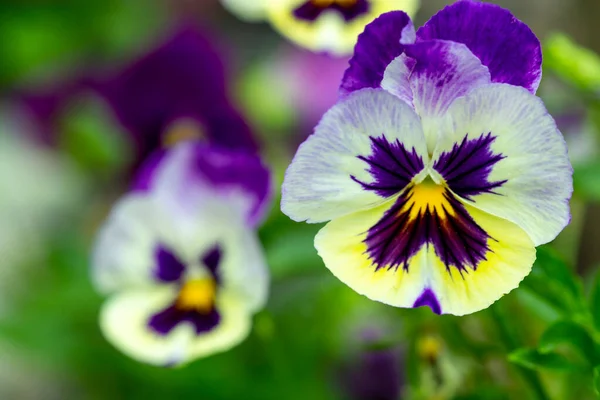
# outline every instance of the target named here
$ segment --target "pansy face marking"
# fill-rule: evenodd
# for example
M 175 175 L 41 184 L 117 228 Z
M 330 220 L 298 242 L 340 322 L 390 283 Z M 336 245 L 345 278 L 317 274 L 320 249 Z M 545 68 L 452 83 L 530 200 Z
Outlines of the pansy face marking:
M 315 21 L 323 12 L 330 11 L 335 11 L 341 14 L 345 21 L 350 21 L 359 16 L 368 13 L 370 5 L 368 0 L 308 0 L 293 11 L 294 15 L 298 18 L 310 21 Z
M 409 152 L 398 140 L 392 145 L 383 138 L 371 138 L 373 152 L 370 157 L 357 156 L 368 164 L 374 183 L 370 184 L 358 181 L 365 190 L 372 190 L 382 197 L 389 197 L 399 193 L 394 204 L 369 231 L 365 239 L 367 250 L 375 268 L 402 269 L 409 272 L 409 261 L 424 246 L 433 246 L 435 253 L 443 262 L 447 269 L 454 267 L 461 273 L 476 269 L 479 262 L 485 259 L 485 255 L 489 251 L 488 240 L 494 240 L 472 219 L 454 193 L 464 198 L 485 192 L 491 192 L 505 182 L 489 182 L 487 178 L 494 164 L 501 160 L 503 156 L 492 152 L 489 146 L 495 139 L 490 133 L 468 141 L 468 135 L 448 152 L 443 152 L 433 166 L 437 179 L 442 178 L 438 185 L 430 176 L 419 173 L 424 170 L 424 162 L 414 148 Z
M 553 240 L 569 221 L 569 201 L 572 191 L 572 170 L 561 133 L 535 92 L 541 76 L 540 43 L 530 29 L 506 10 L 487 3 L 460 0 L 441 11 L 415 33 L 407 14 L 393 11 L 378 18 L 361 34 L 340 88 L 341 100 L 325 114 L 314 133 L 302 144 L 287 171 L 282 189 L 282 211 L 296 221 L 328 222 L 315 238 L 315 247 L 327 267 L 344 283 L 369 298 L 399 307 L 429 306 L 433 312 L 461 315 L 484 309 L 517 286 L 530 270 L 535 259 L 535 247 Z
M 192 265 L 187 266 L 182 262 L 170 251 L 160 244 L 155 252 L 157 264 L 156 276 L 163 281 L 177 284 L 178 292 L 171 305 L 165 309 L 151 316 L 148 322 L 149 327 L 159 334 L 164 335 L 168 334 L 180 323 L 187 322 L 192 324 L 197 334 L 209 331 L 217 326 L 221 318 L 216 305 L 216 298 L 220 289 L 218 285 L 219 281 L 217 272 L 221 255 L 221 249 L 218 245 L 209 250 L 203 258 L 202 266 Z
M 393 269 L 401 268 L 410 273 L 409 262 L 423 246 L 432 246 L 435 252 L 447 269 L 454 267 L 461 273 L 476 270 L 478 263 L 486 258 L 486 253 L 490 250 L 487 240 L 493 240 L 473 219 L 449 190 L 432 182 L 423 182 L 408 188 L 396 201 L 394 205 L 369 231 L 365 240 L 369 256 L 376 269 L 382 268 Z

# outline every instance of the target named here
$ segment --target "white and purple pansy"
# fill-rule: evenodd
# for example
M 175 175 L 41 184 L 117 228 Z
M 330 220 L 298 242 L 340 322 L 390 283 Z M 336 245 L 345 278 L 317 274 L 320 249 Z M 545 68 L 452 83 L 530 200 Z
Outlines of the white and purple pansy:
M 391 12 L 378 17 L 361 35 L 341 85 L 339 102 L 327 112 L 312 134 L 300 147 L 287 172 L 283 186 L 282 210 L 294 220 L 314 223 L 330 221 L 318 234 L 314 243 L 325 264 L 340 280 L 369 298 L 399 307 L 429 306 L 434 312 L 461 315 L 481 310 L 516 287 L 529 272 L 535 259 L 535 247 L 553 240 L 570 220 L 569 201 L 572 191 L 572 172 L 563 138 L 541 100 L 534 95 L 541 78 L 541 45 L 531 30 L 508 11 L 492 4 L 461 0 L 443 9 L 416 32 L 404 12 Z
M 421 0 L 252 0 L 222 0 L 223 4 L 233 12 L 243 18 L 249 20 L 267 19 L 280 33 L 299 45 L 313 51 L 330 53 L 336 55 L 346 55 L 351 53 L 357 38 L 367 24 L 383 13 L 395 10 L 402 10 L 411 15 L 415 15 Z
M 201 143 L 183 142 L 147 162 L 131 192 L 119 201 L 99 234 L 93 257 L 93 280 L 98 289 L 109 297 L 101 312 L 101 329 L 108 340 L 126 354 L 140 361 L 163 366 L 173 366 L 228 349 L 242 341 L 250 331 L 252 315 L 263 307 L 267 296 L 269 276 L 261 247 L 254 230 L 270 200 L 270 174 L 256 155 L 209 147 Z

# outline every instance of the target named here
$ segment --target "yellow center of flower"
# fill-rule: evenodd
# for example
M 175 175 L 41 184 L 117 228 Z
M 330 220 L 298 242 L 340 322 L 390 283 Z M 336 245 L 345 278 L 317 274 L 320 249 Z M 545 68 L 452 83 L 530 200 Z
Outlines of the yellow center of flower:
M 197 311 L 203 314 L 207 314 L 213 309 L 216 295 L 216 282 L 211 278 L 204 278 L 200 279 L 194 279 L 189 281 L 184 284 L 179 293 L 176 303 L 176 307 L 183 310 L 193 311 Z
M 206 139 L 205 128 L 197 121 L 189 119 L 179 119 L 170 125 L 163 137 L 163 146 L 167 148 L 172 147 L 181 142 L 186 141 L 197 141 Z
M 427 180 L 410 188 L 410 197 L 406 203 L 405 209 L 410 208 L 410 218 L 414 219 L 428 210 L 431 214 L 436 213 L 440 218 L 444 219 L 448 213 L 453 215 L 453 209 L 445 194 L 446 190 L 444 186 L 436 184 L 433 182 Z
M 348 8 L 353 6 L 357 4 L 357 0 L 311 0 L 311 3 L 315 6 L 321 8 L 325 8 L 336 4 L 344 8 Z

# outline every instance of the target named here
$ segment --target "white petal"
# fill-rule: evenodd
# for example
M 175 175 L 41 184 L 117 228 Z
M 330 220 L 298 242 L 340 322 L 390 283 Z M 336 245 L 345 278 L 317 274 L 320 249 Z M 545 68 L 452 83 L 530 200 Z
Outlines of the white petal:
M 248 227 L 240 211 L 207 192 L 194 207 L 179 208 L 173 198 L 152 196 L 156 193 L 126 195 L 116 206 L 99 234 L 93 255 L 93 278 L 98 289 L 104 293 L 157 284 L 156 274 L 157 263 L 155 252 L 158 245 L 167 246 L 186 266 L 188 271 L 199 267 L 203 256 L 216 245 L 223 251 L 218 269 L 224 287 L 237 293 L 244 298 L 248 308 L 253 311 L 262 307 L 266 300 L 269 281 L 269 274 L 260 244 L 253 230 Z M 201 196 L 191 195 L 197 199 Z
M 526 231 L 536 246 L 553 240 L 570 221 L 569 202 L 572 191 L 572 170 L 567 154 L 566 144 L 554 121 L 545 108 L 541 100 L 522 88 L 505 84 L 491 84 L 473 90 L 470 94 L 455 101 L 449 109 L 447 118 L 440 130 L 440 141 L 434 155 L 434 160 L 444 152 L 448 152 L 468 134 L 469 139 L 490 133 L 495 138 L 490 147 L 492 152 L 505 157 L 494 164 L 488 177 L 489 182 L 507 181 L 489 193 L 480 194 L 472 197 L 473 205 L 482 210 L 513 222 Z
M 363 89 L 352 93 L 343 99 L 326 113 L 314 132 L 300 147 L 286 173 L 282 189 L 282 211 L 294 220 L 314 223 L 330 220 L 358 210 L 375 206 L 387 198 L 367 189 L 356 180 L 370 185 L 376 181 L 369 171 L 370 164 L 357 157 L 369 157 L 374 153 L 373 138 L 383 138 L 390 143 L 399 142 L 409 152 L 413 150 L 426 163 L 428 158 L 420 120 L 409 105 L 381 89 Z
M 154 281 L 153 274 L 156 263 L 154 256 L 155 246 L 163 241 L 165 237 L 169 238 L 171 232 L 169 220 L 161 213 L 161 209 L 156 207 L 156 202 L 148 196 L 134 194 L 123 197 L 114 207 L 106 222 L 100 230 L 94 248 L 92 258 L 92 274 L 94 283 L 100 292 L 109 293 L 119 289 L 151 285 Z
M 148 325 L 149 319 L 155 314 L 170 306 L 176 295 L 176 289 L 172 287 L 161 287 L 163 288 L 130 291 L 115 295 L 106 302 L 102 309 L 100 320 L 101 329 L 107 340 L 125 354 L 142 362 L 164 366 L 170 366 L 188 362 L 194 359 L 225 351 L 238 344 L 249 334 L 251 319 L 243 300 L 224 292 L 218 299 L 217 305 L 221 318 L 220 323 L 209 332 L 197 335 L 192 325 L 182 322 L 166 335 L 158 335 Z

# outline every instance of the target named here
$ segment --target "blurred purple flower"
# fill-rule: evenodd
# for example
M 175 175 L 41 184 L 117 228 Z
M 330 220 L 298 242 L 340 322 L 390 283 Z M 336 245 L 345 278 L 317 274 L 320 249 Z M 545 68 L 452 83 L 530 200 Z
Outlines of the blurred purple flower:
M 164 43 L 115 75 L 97 83 L 95 88 L 111 105 L 120 121 L 131 133 L 139 148 L 139 155 L 143 159 L 154 150 L 161 147 L 170 128 L 175 128 L 177 121 L 186 120 L 195 123 L 200 135 L 211 144 L 231 149 L 255 152 L 257 147 L 249 127 L 228 99 L 226 81 L 222 61 L 210 42 L 197 29 L 187 26 L 180 29 Z
M 254 231 L 268 207 L 271 191 L 270 174 L 257 155 L 221 149 L 200 143 L 178 143 L 151 163 L 133 191 L 126 194 L 117 203 L 99 233 L 92 260 L 93 281 L 99 291 L 110 296 L 100 312 L 100 326 L 107 339 L 124 353 L 140 361 L 163 366 L 174 366 L 229 349 L 244 340 L 250 331 L 252 316 L 262 308 L 267 300 L 269 276 L 261 245 Z
M 348 368 L 343 376 L 342 382 L 345 398 L 352 400 L 399 400 L 404 383 L 404 371 L 402 367 L 402 350 L 397 346 L 377 348 L 376 345 L 379 335 L 372 333 L 365 335 L 363 342 L 364 347 L 353 364 Z
M 337 100 L 339 83 L 348 65 L 348 58 L 342 57 L 333 57 L 326 54 L 318 54 L 296 48 L 291 48 L 284 53 L 278 66 L 285 73 L 287 88 L 303 119 L 312 127 Z
M 88 72 L 85 78 L 61 85 L 55 90 L 28 94 L 21 97 L 23 104 L 40 127 L 46 142 L 55 143 L 57 134 L 55 122 L 66 105 L 85 90 L 95 92 L 108 102 L 119 121 L 130 134 L 137 150 L 134 163 L 136 167 L 154 151 L 181 138 L 203 139 L 213 146 L 256 153 L 257 146 L 249 127 L 229 99 L 223 63 L 218 53 L 205 35 L 198 29 L 188 24 L 175 29 L 173 34 L 161 44 L 119 71 L 105 75 Z

